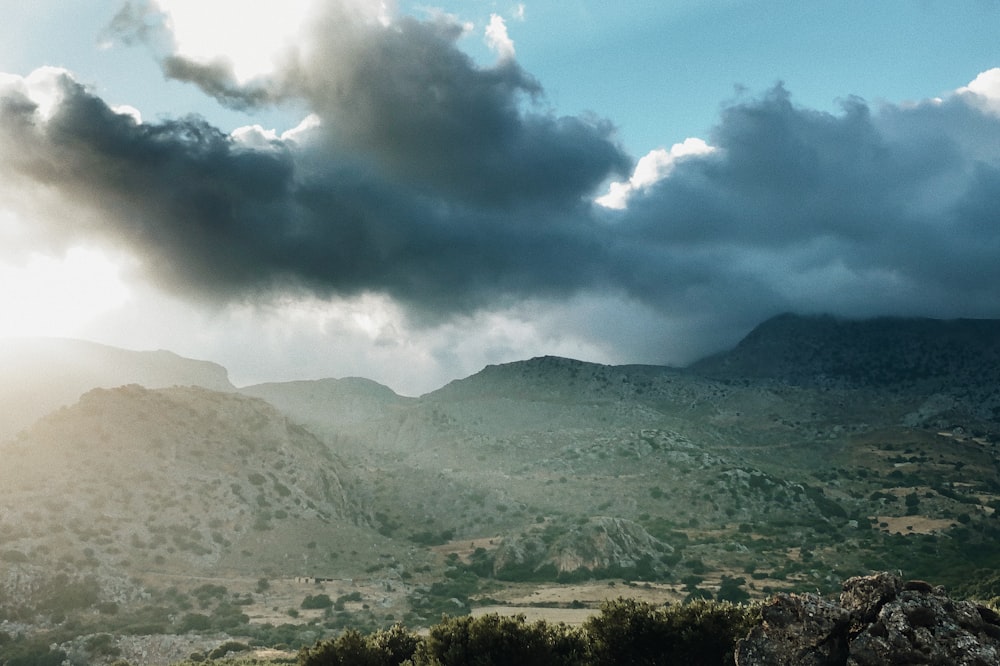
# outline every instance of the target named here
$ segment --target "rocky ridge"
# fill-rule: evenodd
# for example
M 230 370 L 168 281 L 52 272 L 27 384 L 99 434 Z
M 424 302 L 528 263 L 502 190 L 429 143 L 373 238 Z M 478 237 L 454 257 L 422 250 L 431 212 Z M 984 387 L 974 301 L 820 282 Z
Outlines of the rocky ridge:
M 324 555 L 342 535 L 368 531 L 366 514 L 351 489 L 351 475 L 319 440 L 262 400 L 192 387 L 151 390 L 135 385 L 111 389 L 96 389 L 84 395 L 76 405 L 58 410 L 0 447 L 3 463 L 0 467 L 0 593 L 0 605 L 30 599 L 39 608 L 45 607 L 46 586 L 84 584 L 83 595 L 117 603 L 130 601 L 140 589 L 124 574 L 205 575 L 221 571 L 256 571 L 281 564 L 290 552 L 311 554 L 307 542 Z M 312 570 L 334 569 L 333 562 L 313 555 Z
M 495 555 L 493 565 L 494 573 L 500 577 L 522 572 L 529 577 L 547 567 L 558 574 L 568 574 L 581 572 L 610 573 L 635 572 L 644 568 L 651 575 L 655 569 L 664 569 L 663 557 L 673 553 L 673 547 L 658 540 L 634 521 L 608 517 L 595 517 L 584 524 L 570 527 L 550 525 L 526 533 L 507 537 L 501 543 Z

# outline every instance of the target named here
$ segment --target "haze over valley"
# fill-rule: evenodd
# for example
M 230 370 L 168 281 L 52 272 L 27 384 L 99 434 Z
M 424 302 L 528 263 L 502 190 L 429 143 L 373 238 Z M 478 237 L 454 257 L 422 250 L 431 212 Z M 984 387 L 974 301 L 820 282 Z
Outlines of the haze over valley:
M 80 633 L 175 636 L 162 657 L 180 659 L 195 649 L 199 630 L 253 638 L 261 644 L 303 645 L 344 627 L 429 626 L 443 614 L 532 612 L 577 623 L 623 592 L 658 603 L 698 599 L 758 600 L 779 591 L 835 591 L 847 577 L 885 569 L 933 579 L 961 596 L 1000 597 L 1000 579 L 995 573 L 999 526 L 1000 322 L 892 319 L 858 321 L 786 315 L 765 322 L 733 349 L 686 367 L 600 365 L 551 356 L 494 366 L 415 399 L 355 377 L 232 387 L 222 367 L 161 352 L 132 352 L 67 340 L 23 341 L 17 376 L 4 378 L 5 401 L 49 412 L 28 424 L 9 417 L 3 445 L 0 577 L 4 632 L 74 625 Z M 308 598 L 326 594 L 337 605 L 310 611 Z M 78 397 L 49 390 L 58 376 Z

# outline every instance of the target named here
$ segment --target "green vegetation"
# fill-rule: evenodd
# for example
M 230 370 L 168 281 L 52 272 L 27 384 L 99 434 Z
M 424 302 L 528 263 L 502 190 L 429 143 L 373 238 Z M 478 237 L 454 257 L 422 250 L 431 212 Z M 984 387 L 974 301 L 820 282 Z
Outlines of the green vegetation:
M 600 613 L 579 628 L 542 621 L 528 622 L 523 615 L 505 616 L 490 614 L 479 617 L 447 617 L 432 627 L 425 638 L 419 638 L 398 625 L 365 636 L 353 630 L 300 651 L 299 666 L 395 666 L 409 659 L 416 666 L 450 666 L 515 664 L 529 666 L 601 666 L 617 664 L 697 664 L 705 666 L 730 663 L 735 644 L 760 617 L 756 607 L 735 605 L 725 602 L 700 602 L 686 605 L 661 607 L 629 599 L 620 598 L 603 605 Z

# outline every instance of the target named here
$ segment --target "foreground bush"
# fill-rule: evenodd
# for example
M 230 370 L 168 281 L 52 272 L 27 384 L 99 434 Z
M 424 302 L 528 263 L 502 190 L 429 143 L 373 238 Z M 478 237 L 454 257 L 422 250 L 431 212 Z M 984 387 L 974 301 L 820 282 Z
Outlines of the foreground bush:
M 350 629 L 336 639 L 324 640 L 309 648 L 304 648 L 300 651 L 298 663 L 302 666 L 396 666 L 413 657 L 421 639 L 400 625 L 395 625 L 389 629 L 377 631 L 366 636 L 355 630 Z
M 602 605 L 600 614 L 589 619 L 583 627 L 592 650 L 591 663 L 597 666 L 610 666 L 618 664 L 697 664 L 702 665 L 731 664 L 736 641 L 744 637 L 759 618 L 758 607 L 737 605 L 727 602 L 695 601 L 687 604 L 659 607 L 631 599 L 620 598 Z
M 629 599 L 620 599 L 604 603 L 599 614 L 591 618 L 580 628 L 540 621 L 528 623 L 523 615 L 510 617 L 493 614 L 477 617 L 447 617 L 430 629 L 427 638 L 416 637 L 400 625 L 367 635 L 351 629 L 336 639 L 322 641 L 299 652 L 299 666 L 396 666 L 408 661 L 415 666 L 490 666 L 508 664 L 523 666 L 589 666 L 687 664 L 703 666 L 731 664 L 735 644 L 759 618 L 759 608 L 722 602 L 701 601 L 683 605 L 662 607 Z
M 555 625 L 542 621 L 528 623 L 523 615 L 510 617 L 491 614 L 476 618 L 468 617 L 448 618 L 431 628 L 429 636 L 418 647 L 414 660 L 415 666 L 497 666 L 511 664 L 522 666 L 574 666 L 587 663 L 588 648 L 582 632 L 563 625 Z

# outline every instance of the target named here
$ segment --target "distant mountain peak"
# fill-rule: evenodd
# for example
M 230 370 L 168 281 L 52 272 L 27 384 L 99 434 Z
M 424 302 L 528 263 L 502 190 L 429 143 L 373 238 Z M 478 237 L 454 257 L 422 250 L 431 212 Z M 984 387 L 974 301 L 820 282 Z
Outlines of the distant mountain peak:
M 235 390 L 224 367 L 212 362 L 185 358 L 169 351 L 133 351 L 82 340 L 54 338 L 19 338 L 5 340 L 0 349 L 0 400 L 6 407 L 0 415 L 0 441 L 7 439 L 45 414 L 61 406 L 72 404 L 84 393 L 94 388 L 111 388 L 128 384 L 137 384 L 150 388 L 163 388 L 173 386 L 200 386 L 211 390 L 231 392 Z
M 911 317 L 881 317 L 866 319 L 849 319 L 826 315 L 805 316 L 786 313 L 765 321 L 748 334 L 734 349 L 709 357 L 689 366 L 689 370 L 713 378 L 744 378 L 771 379 L 798 385 L 856 386 L 888 386 L 921 383 L 939 383 L 943 386 L 959 383 L 1000 382 L 1000 320 L 970 319 L 941 320 Z

